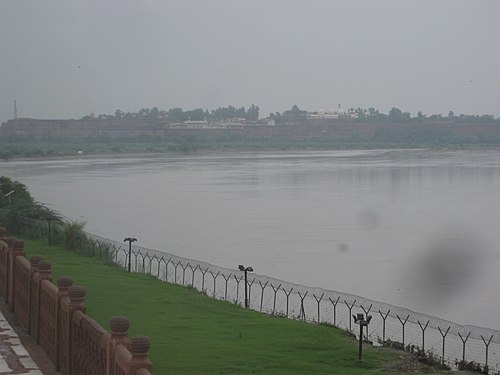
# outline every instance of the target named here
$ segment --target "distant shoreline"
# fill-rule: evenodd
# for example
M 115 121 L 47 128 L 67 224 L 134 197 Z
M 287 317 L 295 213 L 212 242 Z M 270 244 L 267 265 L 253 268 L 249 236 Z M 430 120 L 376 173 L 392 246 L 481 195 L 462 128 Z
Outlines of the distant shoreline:
M 93 144 L 88 147 L 78 147 L 83 145 L 67 143 L 63 144 L 44 144 L 39 142 L 27 143 L 23 142 L 20 147 L 16 144 L 10 144 L 11 151 L 0 150 L 0 161 L 29 160 L 37 161 L 46 160 L 64 160 L 93 157 L 102 158 L 117 158 L 125 156 L 135 156 L 139 157 L 170 154 L 175 155 L 185 155 L 201 153 L 246 152 L 317 151 L 376 150 L 464 150 L 500 150 L 500 144 L 485 145 L 481 144 L 468 144 L 462 145 L 450 144 L 444 145 L 395 144 L 375 145 L 366 144 L 350 145 L 322 145 L 321 147 L 308 145 L 258 146 L 227 145 L 223 147 L 202 147 L 208 145 L 197 145 L 184 149 L 176 149 L 164 145 L 152 148 L 150 143 L 125 145 L 118 150 L 113 150 L 114 144 Z M 79 149 L 84 149 L 82 154 L 78 154 Z

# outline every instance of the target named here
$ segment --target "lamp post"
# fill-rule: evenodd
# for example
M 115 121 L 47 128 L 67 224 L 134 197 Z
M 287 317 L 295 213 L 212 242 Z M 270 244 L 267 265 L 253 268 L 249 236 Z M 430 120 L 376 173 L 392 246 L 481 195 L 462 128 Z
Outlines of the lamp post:
M 132 243 L 137 241 L 137 239 L 132 237 L 128 237 L 124 239 L 124 242 L 129 242 L 128 262 L 128 271 L 130 274 L 131 270 L 131 249 Z
M 48 246 L 51 247 L 52 243 L 52 237 L 51 228 L 51 224 L 52 218 L 50 217 L 47 218 L 48 224 Z
M 367 327 L 370 322 L 373 316 L 369 315 L 368 314 L 365 320 L 364 315 L 363 313 L 359 313 L 356 315 L 352 314 L 355 324 L 357 324 L 360 326 L 359 345 L 359 360 L 361 360 L 362 356 L 362 347 L 363 331 L 363 327 Z
M 239 265 L 238 268 L 239 270 L 244 272 L 245 284 L 245 308 L 247 308 L 249 307 L 248 294 L 247 272 L 253 272 L 253 268 L 251 267 L 244 267 L 243 265 Z

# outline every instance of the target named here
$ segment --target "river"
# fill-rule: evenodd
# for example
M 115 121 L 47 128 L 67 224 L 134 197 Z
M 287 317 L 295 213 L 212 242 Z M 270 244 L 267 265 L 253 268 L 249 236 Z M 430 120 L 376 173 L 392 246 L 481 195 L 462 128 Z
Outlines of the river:
M 462 324 L 470 324 L 499 329 L 500 301 L 497 288 L 500 284 L 500 152 L 487 151 L 376 150 L 368 151 L 237 152 L 100 157 L 85 156 L 73 159 L 30 161 L 19 160 L 0 163 L 0 173 L 25 183 L 36 199 L 63 213 L 67 218 L 86 222 L 86 231 L 120 241 L 129 236 L 137 237 L 139 245 L 168 251 L 180 256 L 199 260 L 234 269 L 240 264 L 253 267 L 256 272 L 292 282 L 346 292 L 405 307 Z

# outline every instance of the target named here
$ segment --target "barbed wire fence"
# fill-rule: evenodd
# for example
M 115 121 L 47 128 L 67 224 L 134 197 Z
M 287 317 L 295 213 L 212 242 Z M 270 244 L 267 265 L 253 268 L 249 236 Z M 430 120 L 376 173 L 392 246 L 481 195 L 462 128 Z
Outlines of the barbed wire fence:
M 357 326 L 353 321 L 352 316 L 360 313 L 372 315 L 372 319 L 362 338 L 377 345 L 388 345 L 429 356 L 452 368 L 456 368 L 461 361 L 463 366 L 468 364 L 485 373 L 500 374 L 500 331 L 471 325 L 463 325 L 421 313 L 351 294 L 319 288 L 313 288 L 276 279 L 268 276 L 252 273 L 248 274 L 248 299 L 250 308 L 267 314 L 299 320 L 310 323 L 331 325 L 356 334 Z M 194 288 L 211 297 L 244 306 L 245 293 L 244 276 L 242 271 L 219 267 L 205 262 L 180 257 L 167 252 L 122 243 L 85 232 L 80 232 L 70 239 L 71 247 L 87 256 L 95 256 L 126 269 L 130 260 L 131 272 L 150 274 L 162 281 Z M 41 222 L 34 226 L 32 221 L 30 225 L 33 231 L 39 233 L 47 230 L 45 223 Z M 52 238 L 64 239 L 61 229 L 53 226 Z

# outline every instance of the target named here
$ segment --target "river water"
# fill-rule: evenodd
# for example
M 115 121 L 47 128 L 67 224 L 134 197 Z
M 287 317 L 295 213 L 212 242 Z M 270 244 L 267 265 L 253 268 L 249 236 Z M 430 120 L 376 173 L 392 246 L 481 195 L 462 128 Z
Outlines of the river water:
M 137 237 L 141 246 L 154 248 L 233 269 L 240 264 L 253 267 L 256 272 L 292 282 L 350 293 L 408 308 L 463 324 L 470 324 L 499 329 L 500 300 L 498 290 L 500 283 L 500 153 L 493 151 L 382 150 L 378 151 L 279 152 L 173 154 L 107 158 L 85 157 L 69 160 L 0 162 L 0 173 L 25 183 L 36 198 L 73 220 L 86 221 L 86 231 L 120 241 L 129 236 Z

